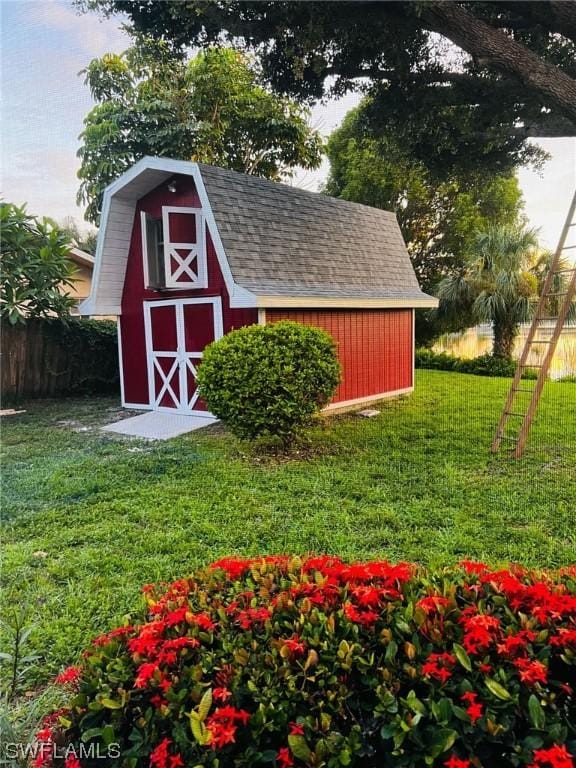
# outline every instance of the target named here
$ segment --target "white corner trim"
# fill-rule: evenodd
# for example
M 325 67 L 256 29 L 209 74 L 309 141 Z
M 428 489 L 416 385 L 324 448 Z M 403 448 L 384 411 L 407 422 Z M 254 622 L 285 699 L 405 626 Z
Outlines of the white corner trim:
M 414 389 L 415 383 L 415 309 L 412 312 L 412 363 L 411 378 L 412 386 Z
M 141 241 L 141 253 L 143 265 L 144 289 L 148 289 L 150 282 L 149 277 L 148 254 L 147 225 L 147 213 L 144 211 L 140 211 Z
M 266 324 L 266 313 L 265 309 L 259 307 L 258 312 L 258 322 L 257 320 L 258 325 L 263 326 L 267 325 Z
M 380 400 L 397 397 L 404 394 L 408 394 L 414 391 L 414 387 L 412 386 L 407 388 L 381 393 L 374 395 L 343 401 L 335 402 L 330 404 L 323 409 L 323 412 L 351 408 Z
M 351 308 L 367 308 L 400 309 L 433 308 L 438 306 L 438 300 L 432 297 L 405 299 L 407 298 L 366 298 L 320 297 L 308 296 L 304 297 L 277 295 L 257 295 L 257 308 L 287 309 L 310 308 Z
M 124 375 L 123 362 L 122 347 L 122 343 L 121 324 L 120 317 L 117 317 L 116 323 L 117 331 L 118 356 L 119 358 L 119 367 L 120 385 L 121 403 L 122 407 L 126 407 L 125 400 Z
M 103 247 L 105 235 L 110 208 L 110 194 L 107 187 L 104 193 L 100 227 L 98 233 L 93 274 L 92 279 L 90 296 L 80 305 L 79 310 L 81 314 L 95 314 L 95 310 L 98 302 L 98 289 L 100 281 L 100 277 L 102 261 Z M 114 312 L 113 314 L 119 314 L 119 312 Z

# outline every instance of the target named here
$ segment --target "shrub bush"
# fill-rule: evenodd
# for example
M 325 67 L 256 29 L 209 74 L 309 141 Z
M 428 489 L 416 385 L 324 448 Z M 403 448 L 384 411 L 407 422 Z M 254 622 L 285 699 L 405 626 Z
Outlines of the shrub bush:
M 265 435 L 276 436 L 287 442 L 304 427 L 313 415 L 329 402 L 339 381 L 340 371 L 334 340 L 323 330 L 289 321 L 283 321 L 265 326 L 253 325 L 233 331 L 207 347 L 198 374 L 198 381 L 202 396 L 211 412 L 221 419 L 238 437 L 252 439 Z
M 470 359 L 457 357 L 446 353 L 438 353 L 426 348 L 416 349 L 415 360 L 415 367 L 420 368 L 443 370 L 486 376 L 513 377 L 516 369 L 516 362 L 499 357 L 495 357 L 489 354 Z M 534 379 L 537 375 L 536 371 L 528 369 L 522 377 L 528 379 Z
M 116 756 L 109 764 L 134 768 L 289 766 L 386 768 L 393 767 L 502 768 L 509 765 L 536 768 L 571 768 L 576 742 L 576 566 L 555 574 L 530 572 L 520 568 L 492 571 L 484 565 L 465 561 L 458 566 L 430 572 L 414 565 L 377 562 L 347 564 L 334 557 L 291 558 L 279 556 L 245 560 L 228 558 L 168 586 L 143 588 L 148 608 L 129 626 L 119 627 L 93 641 L 78 667 L 67 669 L 58 680 L 71 688 L 68 708 L 50 716 L 38 738 L 48 751 L 53 742 L 79 755 L 81 745 L 104 752 L 113 746 Z

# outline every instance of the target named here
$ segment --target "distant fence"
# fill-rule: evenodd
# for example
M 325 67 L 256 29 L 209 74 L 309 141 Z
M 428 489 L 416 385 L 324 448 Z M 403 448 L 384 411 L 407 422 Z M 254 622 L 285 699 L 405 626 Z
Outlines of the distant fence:
M 66 324 L 60 320 L 31 320 L 24 325 L 11 326 L 4 320 L 1 327 L 0 390 L 3 404 L 11 404 L 33 398 L 59 397 L 68 395 L 110 393 L 119 391 L 118 351 L 116 325 L 109 321 L 86 320 L 72 318 Z

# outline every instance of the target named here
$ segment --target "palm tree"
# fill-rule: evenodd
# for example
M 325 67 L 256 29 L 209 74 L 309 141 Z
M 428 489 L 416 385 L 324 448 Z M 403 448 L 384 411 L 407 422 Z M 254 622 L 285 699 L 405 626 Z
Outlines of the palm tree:
M 542 255 L 538 248 L 537 229 L 528 229 L 521 225 L 494 225 L 479 233 L 467 257 L 464 269 L 460 274 L 447 277 L 439 284 L 440 311 L 446 314 L 471 314 L 476 322 L 491 322 L 493 329 L 493 356 L 511 359 L 519 324 L 531 318 L 538 297 L 539 279 L 538 269 L 541 269 Z

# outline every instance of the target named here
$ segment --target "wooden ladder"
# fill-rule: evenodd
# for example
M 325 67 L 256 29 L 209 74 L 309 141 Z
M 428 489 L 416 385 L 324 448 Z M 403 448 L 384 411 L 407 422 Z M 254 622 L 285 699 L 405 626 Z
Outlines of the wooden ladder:
M 557 249 L 552 260 L 524 346 L 517 366 L 512 384 L 491 447 L 493 453 L 497 452 L 504 441 L 511 443 L 515 459 L 522 456 L 530 429 L 562 329 L 569 313 L 571 303 L 576 297 L 576 261 L 564 268 L 562 259 L 566 251 L 572 250 L 576 258 L 576 245 L 565 245 L 571 227 L 576 227 L 576 193 L 575 193 L 561 234 Z M 545 353 L 540 365 L 528 364 L 530 352 L 539 345 L 544 345 Z M 549 339 L 536 338 L 542 321 L 554 321 L 552 334 Z M 547 317 L 546 310 L 549 305 L 549 299 L 561 299 L 557 316 Z M 554 292 L 555 277 L 561 274 L 568 274 L 568 282 L 561 292 Z M 530 381 L 522 378 L 527 368 L 537 368 L 537 376 L 534 387 L 529 386 Z M 514 423 L 515 435 L 506 435 L 505 432 L 509 419 L 520 419 Z M 524 394 L 530 394 L 529 398 L 522 399 Z

